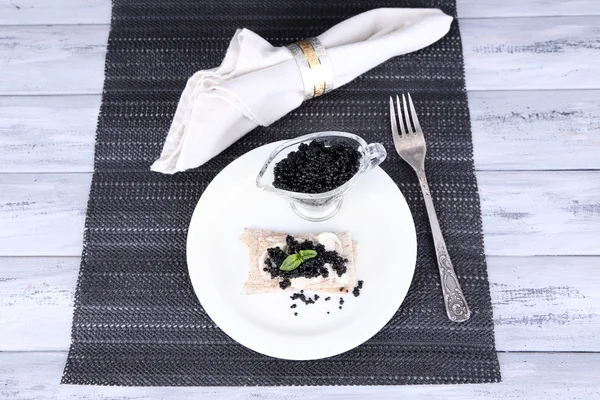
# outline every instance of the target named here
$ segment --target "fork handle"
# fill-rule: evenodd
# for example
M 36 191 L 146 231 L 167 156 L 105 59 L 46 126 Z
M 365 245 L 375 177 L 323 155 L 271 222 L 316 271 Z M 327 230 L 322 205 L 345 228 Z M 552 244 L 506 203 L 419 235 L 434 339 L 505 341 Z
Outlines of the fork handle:
M 415 169 L 420 183 L 430 223 L 436 254 L 441 280 L 441 284 L 446 311 L 449 318 L 455 322 L 463 322 L 468 320 L 471 315 L 469 308 L 461 288 L 448 253 L 446 246 L 437 217 L 427 179 L 423 168 Z

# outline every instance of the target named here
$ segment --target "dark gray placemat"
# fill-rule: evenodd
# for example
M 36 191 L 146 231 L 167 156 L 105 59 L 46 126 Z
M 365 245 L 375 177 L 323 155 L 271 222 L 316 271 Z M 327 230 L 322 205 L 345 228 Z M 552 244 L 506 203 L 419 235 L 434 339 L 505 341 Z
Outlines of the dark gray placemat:
M 106 75 L 96 141 L 95 168 L 88 205 L 83 254 L 76 295 L 71 346 L 62 382 L 73 384 L 130 385 L 373 385 L 498 382 L 501 378 L 494 343 L 492 312 L 483 246 L 479 199 L 473 164 L 469 112 L 465 90 L 461 42 L 456 22 L 447 37 L 421 51 L 391 60 L 332 93 L 305 104 L 270 127 L 256 129 L 213 160 L 196 170 L 169 176 L 149 172 L 149 165 L 158 157 L 184 83 L 195 71 L 218 65 L 236 28 L 248 27 L 279 46 L 320 33 L 349 16 L 377 7 L 437 7 L 455 16 L 455 0 L 350 2 L 344 1 L 258 1 L 114 0 L 106 66 Z M 381 166 L 396 182 L 407 199 L 415 220 L 419 246 L 415 277 L 403 305 L 384 329 L 368 342 L 347 353 L 324 360 L 304 362 L 284 361 L 262 356 L 237 344 L 216 327 L 195 297 L 187 272 L 185 249 L 188 222 L 202 191 L 222 168 L 248 150 L 270 142 L 320 130 L 339 130 L 357 133 L 370 142 L 383 142 L 391 155 Z M 445 313 L 427 217 L 416 176 L 393 152 L 387 111 L 389 94 L 410 91 L 415 99 L 428 142 L 427 171 L 445 240 L 473 313 L 472 319 L 463 325 L 450 322 Z

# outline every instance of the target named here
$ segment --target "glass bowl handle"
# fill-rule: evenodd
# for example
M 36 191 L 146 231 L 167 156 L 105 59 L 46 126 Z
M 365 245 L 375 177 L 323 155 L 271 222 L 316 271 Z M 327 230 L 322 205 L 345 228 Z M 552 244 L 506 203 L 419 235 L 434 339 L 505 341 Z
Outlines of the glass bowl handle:
M 387 157 L 387 152 L 384 146 L 380 143 L 374 143 L 367 145 L 366 152 L 366 156 L 368 164 L 366 171 L 370 170 L 382 163 Z

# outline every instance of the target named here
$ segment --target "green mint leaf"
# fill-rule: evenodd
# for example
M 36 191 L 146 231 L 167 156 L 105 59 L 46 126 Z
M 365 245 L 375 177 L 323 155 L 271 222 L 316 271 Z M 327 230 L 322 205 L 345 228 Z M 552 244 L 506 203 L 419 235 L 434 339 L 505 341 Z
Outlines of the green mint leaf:
M 303 262 L 304 261 L 313 258 L 317 256 L 317 252 L 314 250 L 300 250 L 299 253 L 299 255 Z
M 294 253 L 294 254 L 289 255 L 284 261 L 280 267 L 280 270 L 285 271 L 291 271 L 299 267 L 302 262 L 303 261 L 301 257 L 298 253 Z

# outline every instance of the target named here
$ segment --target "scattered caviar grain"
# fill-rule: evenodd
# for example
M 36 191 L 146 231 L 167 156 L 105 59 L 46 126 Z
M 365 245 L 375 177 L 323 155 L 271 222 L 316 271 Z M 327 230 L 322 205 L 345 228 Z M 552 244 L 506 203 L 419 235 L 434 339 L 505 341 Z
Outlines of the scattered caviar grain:
M 315 293 L 314 298 L 315 301 L 319 299 L 320 297 L 317 293 L 316 295 Z
M 342 287 L 340 288 L 340 292 L 341 292 L 346 288 Z
M 342 308 L 341 304 L 339 307 L 340 311 Z
M 329 310 L 327 313 L 328 314 L 330 314 Z
M 296 305 L 295 303 L 291 305 L 291 306 L 289 307 L 293 309 L 297 307 L 297 303 Z
M 344 304 L 344 299 L 341 297 L 340 296 L 339 304 L 342 305 Z
M 279 282 L 280 289 L 284 290 L 292 285 L 290 279 L 286 278 Z
M 302 292 L 300 293 L 295 293 L 291 296 L 289 297 L 293 300 L 299 299 L 307 305 L 310 304 L 314 304 L 315 302 L 312 298 L 308 297 L 303 293 Z
M 360 295 L 360 291 L 363 287 L 364 281 L 360 280 L 359 279 L 358 284 L 353 290 L 353 294 L 356 298 L 357 297 Z
M 299 314 L 296 312 L 295 311 L 294 316 L 297 316 Z
M 326 296 L 325 301 L 327 301 L 331 300 L 331 297 L 327 297 Z

